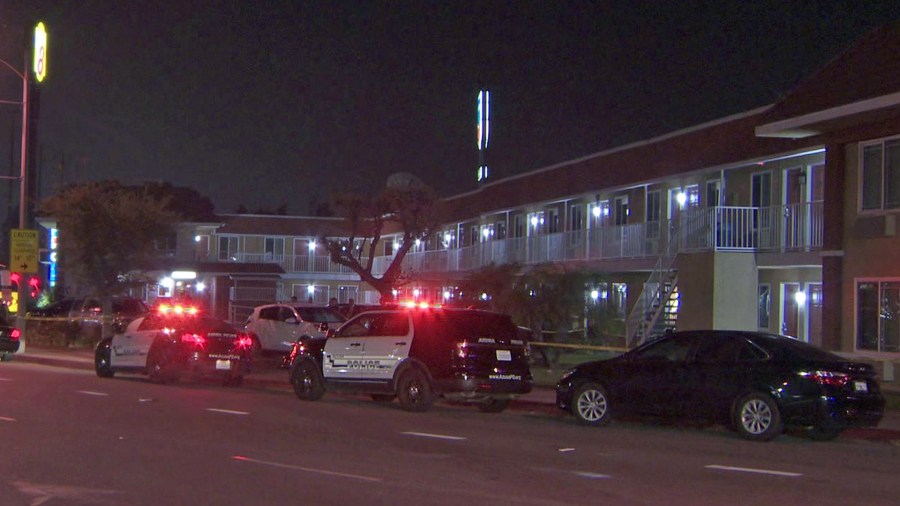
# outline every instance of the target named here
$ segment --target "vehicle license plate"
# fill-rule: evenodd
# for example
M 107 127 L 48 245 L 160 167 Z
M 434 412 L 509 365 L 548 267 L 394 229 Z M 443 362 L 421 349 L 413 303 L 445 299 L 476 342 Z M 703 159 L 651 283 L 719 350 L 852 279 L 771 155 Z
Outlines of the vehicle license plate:
M 854 384 L 854 390 L 857 392 L 866 392 L 868 391 L 867 387 L 867 383 L 864 381 L 855 381 Z
M 216 369 L 219 370 L 230 370 L 231 368 L 231 361 L 229 360 L 216 360 Z
M 497 360 L 502 361 L 510 361 L 512 360 L 511 351 L 509 350 L 497 350 L 496 352 Z

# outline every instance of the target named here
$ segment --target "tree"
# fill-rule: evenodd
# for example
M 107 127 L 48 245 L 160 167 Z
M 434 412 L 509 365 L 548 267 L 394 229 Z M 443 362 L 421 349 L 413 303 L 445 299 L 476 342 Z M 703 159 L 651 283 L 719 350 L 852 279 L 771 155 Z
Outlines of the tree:
M 174 229 L 175 224 L 181 219 L 180 215 L 170 209 L 171 197 L 144 187 L 126 187 L 115 181 L 107 181 L 71 185 L 39 203 L 38 213 L 56 219 L 59 232 L 58 250 L 60 267 L 69 281 L 88 288 L 91 293 L 100 296 L 117 294 L 123 286 L 124 276 L 127 272 L 148 267 L 156 255 L 154 241 L 166 238 Z
M 412 176 L 403 174 L 390 177 L 387 185 L 378 195 L 370 196 L 354 193 L 336 195 L 334 207 L 339 216 L 343 217 L 349 236 L 345 238 L 323 236 L 321 240 L 329 254 L 332 262 L 348 267 L 360 276 L 361 281 L 367 283 L 379 292 L 383 301 L 393 301 L 393 290 L 403 283 L 402 261 L 417 239 L 423 240 L 434 231 L 440 223 L 439 202 L 434 190 Z M 377 277 L 372 273 L 378 246 L 386 233 L 391 233 L 395 230 L 403 235 L 391 262 L 381 277 Z

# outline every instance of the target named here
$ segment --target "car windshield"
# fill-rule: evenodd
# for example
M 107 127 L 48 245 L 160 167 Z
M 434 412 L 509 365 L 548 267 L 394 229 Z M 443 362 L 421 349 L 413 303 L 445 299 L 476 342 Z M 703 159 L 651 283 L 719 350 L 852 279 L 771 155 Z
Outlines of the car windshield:
M 443 310 L 434 312 L 428 311 L 418 315 L 419 320 L 426 328 L 433 325 L 437 329 L 442 329 L 436 333 L 455 339 L 471 339 L 486 338 L 517 339 L 519 335 L 518 329 L 512 321 L 509 316 L 495 313 L 467 311 Z M 443 329 L 453 329 L 449 334 Z
M 236 329 L 228 323 L 218 319 L 206 316 L 198 317 L 187 317 L 183 319 L 181 328 L 187 331 L 199 333 L 208 333 L 212 332 L 223 333 L 237 333 Z
M 339 323 L 344 321 L 346 319 L 339 313 L 333 309 L 325 307 L 295 307 L 296 311 L 304 321 L 319 323 Z

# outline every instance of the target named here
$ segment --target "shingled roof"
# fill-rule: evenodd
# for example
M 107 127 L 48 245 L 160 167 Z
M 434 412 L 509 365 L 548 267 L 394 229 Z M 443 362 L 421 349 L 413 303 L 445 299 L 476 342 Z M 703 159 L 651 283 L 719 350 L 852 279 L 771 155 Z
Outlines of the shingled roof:
M 813 74 L 785 95 L 768 111 L 757 130 L 758 135 L 796 138 L 817 134 L 859 120 L 863 114 L 867 122 L 887 117 L 896 117 L 900 112 L 900 23 L 893 23 L 876 29 L 860 39 L 853 45 L 838 55 L 819 71 Z

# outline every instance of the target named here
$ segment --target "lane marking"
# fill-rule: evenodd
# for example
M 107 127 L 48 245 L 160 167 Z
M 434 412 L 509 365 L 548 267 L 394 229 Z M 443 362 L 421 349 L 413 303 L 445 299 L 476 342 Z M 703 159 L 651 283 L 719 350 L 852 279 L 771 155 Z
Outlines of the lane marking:
M 95 396 L 106 396 L 110 395 L 108 393 L 92 391 L 82 390 L 80 390 L 76 392 L 79 393 L 86 395 Z
M 242 456 L 232 456 L 233 460 L 258 464 L 281 468 L 301 471 L 305 472 L 331 476 L 347 478 L 371 482 L 383 482 L 382 478 L 331 471 L 311 468 L 280 463 L 260 460 Z
M 207 408 L 207 411 L 229 414 L 238 415 L 249 415 L 250 413 L 248 412 L 231 410 L 215 408 Z
M 575 451 L 575 448 L 560 448 L 558 451 L 562 453 Z
M 593 479 L 608 479 L 612 476 L 598 473 L 586 472 L 580 472 L 576 471 L 573 472 L 576 476 Z
M 418 437 L 430 438 L 434 439 L 449 440 L 458 441 L 468 439 L 465 437 L 455 436 L 436 434 L 407 431 L 400 434 Z
M 0 421 L 13 422 L 14 422 L 17 420 L 13 418 L 0 416 Z
M 13 381 L 12 379 L 8 378 L 6 378 L 0 377 L 0 381 Z
M 718 465 L 706 465 L 706 469 L 712 469 L 759 474 L 792 477 L 800 477 L 804 475 L 800 473 L 787 472 L 774 470 L 760 469 L 737 467 Z

